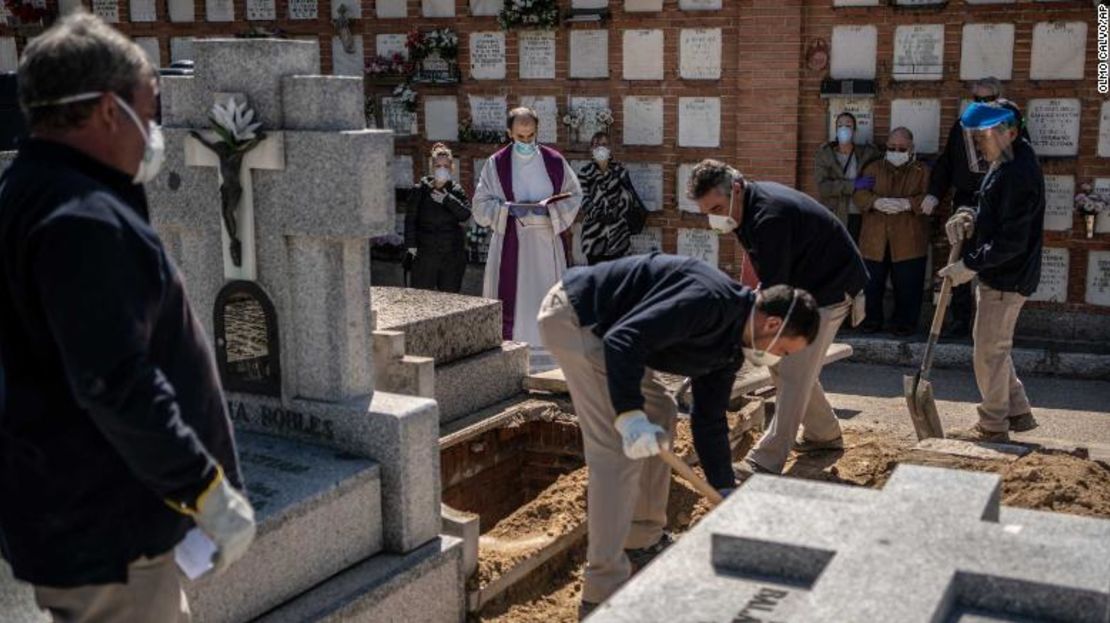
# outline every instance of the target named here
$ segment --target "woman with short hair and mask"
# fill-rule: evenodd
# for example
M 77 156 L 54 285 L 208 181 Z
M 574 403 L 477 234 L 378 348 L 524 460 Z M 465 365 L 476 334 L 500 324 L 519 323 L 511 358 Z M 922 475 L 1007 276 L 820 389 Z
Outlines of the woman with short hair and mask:
M 857 121 L 854 115 L 848 112 L 842 112 L 836 118 L 836 140 L 822 144 L 815 157 L 815 169 L 820 201 L 837 216 L 848 229 L 854 240 L 858 241 L 861 227 L 861 217 L 859 209 L 852 200 L 855 180 L 864 167 L 882 157 L 882 153 L 871 143 L 857 141 Z
M 891 131 L 885 158 L 867 166 L 857 184 L 854 200 L 864 213 L 859 246 L 870 276 L 866 292 L 867 314 L 861 330 L 873 334 L 882 330 L 884 323 L 884 299 L 888 274 L 893 284 L 895 304 L 890 323 L 891 332 L 898 336 L 912 335 L 917 329 L 921 311 L 929 236 L 928 218 L 922 207 L 929 181 L 929 171 L 924 164 L 914 159 L 913 134 L 908 128 L 900 127 Z
M 613 160 L 609 145 L 609 134 L 605 131 L 599 131 L 592 137 L 591 144 L 592 161 L 584 166 L 578 174 L 583 193 L 583 198 L 581 210 L 584 214 L 582 240 L 583 250 L 591 266 L 628 255 L 631 245 L 631 236 L 642 231 L 647 213 L 642 201 L 633 187 L 628 173 L 622 164 Z
M 409 195 L 405 218 L 405 240 L 412 265 L 412 288 L 460 293 L 467 263 L 465 244 L 465 227 L 471 216 L 469 199 L 462 187 L 453 180 L 454 162 L 452 151 L 442 143 L 436 143 L 431 150 L 433 174 L 422 178 Z

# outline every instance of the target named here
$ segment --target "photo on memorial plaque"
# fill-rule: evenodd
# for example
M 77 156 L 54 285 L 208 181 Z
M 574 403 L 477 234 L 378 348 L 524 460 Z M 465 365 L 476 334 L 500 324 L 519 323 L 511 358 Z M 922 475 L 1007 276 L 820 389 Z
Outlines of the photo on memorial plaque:
M 277 396 L 281 396 L 280 349 L 278 327 L 274 305 L 259 285 L 249 281 L 231 281 L 216 296 L 213 327 L 216 338 L 216 358 L 224 389 L 231 391 Z

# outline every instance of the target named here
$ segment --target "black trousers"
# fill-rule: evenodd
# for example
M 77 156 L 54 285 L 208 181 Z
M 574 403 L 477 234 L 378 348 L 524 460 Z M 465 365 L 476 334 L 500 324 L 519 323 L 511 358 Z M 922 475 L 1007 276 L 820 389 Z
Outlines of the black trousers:
M 849 214 L 848 217 L 847 228 L 852 239 L 858 246 L 860 234 L 862 226 L 862 215 L 858 214 Z
M 413 267 L 411 277 L 411 287 L 415 288 L 454 293 L 460 293 L 467 264 L 465 248 L 461 245 L 456 247 L 452 246 L 446 249 L 427 246 L 419 246 Z
M 882 262 L 864 260 L 870 277 L 866 290 L 866 322 L 870 324 L 882 325 L 884 320 L 883 302 L 888 274 L 891 279 L 894 291 L 895 307 L 891 319 L 891 324 L 898 327 L 918 328 L 923 296 L 926 261 L 925 257 L 896 262 L 891 262 L 889 247 Z

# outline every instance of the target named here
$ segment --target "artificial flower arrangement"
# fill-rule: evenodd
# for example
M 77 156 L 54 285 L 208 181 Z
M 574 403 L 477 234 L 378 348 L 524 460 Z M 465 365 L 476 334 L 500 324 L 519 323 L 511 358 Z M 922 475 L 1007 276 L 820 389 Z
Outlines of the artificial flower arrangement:
M 1095 191 L 1091 183 L 1083 183 L 1080 188 L 1081 192 L 1075 196 L 1075 207 L 1084 217 L 1086 228 L 1086 238 L 1093 238 L 1096 220 L 1099 213 L 1110 215 L 1110 196 L 1101 191 Z
M 498 16 L 498 22 L 503 30 L 520 29 L 552 29 L 558 25 L 559 17 L 559 8 L 556 0 L 505 0 L 503 8 Z
M 405 57 L 400 53 L 395 53 L 390 56 L 376 56 L 371 59 L 367 65 L 366 70 L 366 74 L 371 77 L 402 77 L 410 75 L 414 68 L 414 63 Z
M 453 83 L 460 81 L 457 63 L 459 40 L 455 32 L 447 28 L 440 28 L 425 33 L 415 29 L 408 34 L 405 45 L 414 67 L 413 80 L 422 82 Z

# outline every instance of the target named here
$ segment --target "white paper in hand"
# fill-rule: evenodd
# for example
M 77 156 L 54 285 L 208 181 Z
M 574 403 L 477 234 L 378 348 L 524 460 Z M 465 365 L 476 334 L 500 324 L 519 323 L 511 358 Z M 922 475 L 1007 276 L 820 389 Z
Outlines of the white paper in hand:
M 175 550 L 175 561 L 185 575 L 191 580 L 195 580 L 211 570 L 214 566 L 212 560 L 218 549 L 214 542 L 198 528 L 193 528 L 177 546 Z

